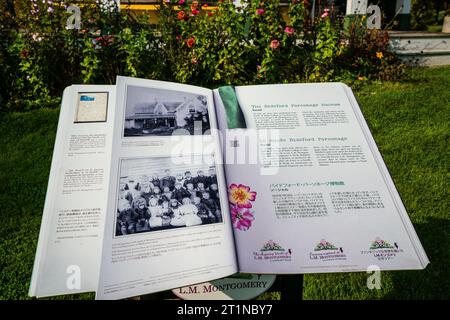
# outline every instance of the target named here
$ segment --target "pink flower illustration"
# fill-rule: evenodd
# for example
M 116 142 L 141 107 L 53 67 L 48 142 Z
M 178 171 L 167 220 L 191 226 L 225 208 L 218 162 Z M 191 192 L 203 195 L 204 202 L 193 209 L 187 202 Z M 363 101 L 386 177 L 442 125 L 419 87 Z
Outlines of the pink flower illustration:
M 237 185 L 235 184 L 231 184 L 229 188 L 229 200 L 232 205 L 235 205 L 240 208 L 251 208 L 252 206 L 251 201 L 255 201 L 256 197 L 256 192 L 250 190 L 250 187 L 246 186 L 242 184 Z
M 254 217 L 253 213 L 249 210 L 245 208 L 239 208 L 236 206 L 231 206 L 231 213 L 232 221 L 234 228 L 244 231 L 248 230 L 251 226 L 251 225 L 255 218 Z

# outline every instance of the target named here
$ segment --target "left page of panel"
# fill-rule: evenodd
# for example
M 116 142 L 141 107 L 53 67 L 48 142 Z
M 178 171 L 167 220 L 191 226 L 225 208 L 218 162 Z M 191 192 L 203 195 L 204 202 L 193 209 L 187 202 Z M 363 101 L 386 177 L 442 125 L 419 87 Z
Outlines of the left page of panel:
M 48 185 L 39 238 L 29 292 L 29 295 L 39 297 L 95 291 L 97 284 L 101 253 L 101 243 L 108 190 L 115 95 L 115 86 L 105 85 L 73 85 L 65 89 L 63 96 Z
M 165 82 L 123 77 L 117 77 L 117 87 L 116 120 L 114 126 L 114 141 L 111 171 L 111 188 L 109 193 L 97 299 L 118 299 L 161 291 L 224 277 L 237 272 L 237 266 L 227 200 L 221 153 L 211 90 L 197 87 Z

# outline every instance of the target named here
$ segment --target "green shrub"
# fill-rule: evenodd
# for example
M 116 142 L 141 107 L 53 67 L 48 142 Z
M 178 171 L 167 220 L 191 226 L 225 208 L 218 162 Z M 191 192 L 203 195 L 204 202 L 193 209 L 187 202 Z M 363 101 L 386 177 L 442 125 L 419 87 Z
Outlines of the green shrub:
M 417 30 L 427 30 L 427 26 L 434 24 L 434 5 L 433 0 L 412 0 L 411 7 L 411 25 L 412 29 Z
M 18 53 L 13 51 L 13 44 L 17 35 L 17 25 L 15 17 L 14 2 L 9 0 L 0 0 L 0 66 L 2 66 L 0 69 L 0 108 L 3 108 L 13 97 L 13 91 L 14 89 L 13 82 L 16 77 L 16 73 L 20 60 Z
M 348 43 L 339 58 L 339 63 L 348 74 L 357 76 L 358 80 L 374 79 L 385 80 L 394 80 L 403 74 L 405 66 L 398 61 L 396 54 L 389 50 L 389 35 L 387 30 L 367 30 L 364 25 L 366 17 L 356 17 L 349 28 Z

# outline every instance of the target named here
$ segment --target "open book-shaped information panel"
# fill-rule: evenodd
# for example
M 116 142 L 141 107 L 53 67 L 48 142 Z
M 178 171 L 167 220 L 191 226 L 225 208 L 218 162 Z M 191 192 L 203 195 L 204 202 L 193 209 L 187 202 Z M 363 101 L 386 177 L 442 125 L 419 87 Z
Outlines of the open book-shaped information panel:
M 221 88 L 214 90 L 166 82 L 118 77 L 116 86 L 71 85 L 64 92 L 41 229 L 29 295 L 44 296 L 95 291 L 97 299 L 116 299 L 161 291 L 220 278 L 239 272 L 266 274 L 344 272 L 365 271 L 373 265 L 385 270 L 423 269 L 429 262 L 350 88 L 341 83 L 263 85 Z

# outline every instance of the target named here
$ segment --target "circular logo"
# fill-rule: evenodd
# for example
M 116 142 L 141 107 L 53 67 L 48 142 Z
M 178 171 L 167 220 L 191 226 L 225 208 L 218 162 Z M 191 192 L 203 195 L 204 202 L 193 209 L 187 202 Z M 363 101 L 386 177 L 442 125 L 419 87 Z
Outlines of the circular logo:
M 268 290 L 274 283 L 276 276 L 274 275 L 265 275 L 255 274 L 239 273 L 232 276 L 220 279 L 189 286 L 173 289 L 172 292 L 181 299 L 188 300 L 248 300 L 254 298 Z

